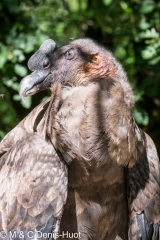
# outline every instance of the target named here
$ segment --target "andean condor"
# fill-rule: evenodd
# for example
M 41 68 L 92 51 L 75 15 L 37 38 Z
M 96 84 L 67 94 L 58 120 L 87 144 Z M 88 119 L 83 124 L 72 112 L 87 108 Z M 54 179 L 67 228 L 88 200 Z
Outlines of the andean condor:
M 20 84 L 20 94 L 22 98 L 36 93 L 44 89 L 50 88 L 52 93 L 51 97 L 39 105 L 6 136 L 0 144 L 0 230 L 8 232 L 5 239 L 20 239 L 20 232 L 23 239 L 50 239 L 54 236 L 48 234 L 59 232 L 59 239 L 106 240 L 160 240 L 160 166 L 155 146 L 151 138 L 137 126 L 132 114 L 132 110 L 134 103 L 134 97 L 125 72 L 120 64 L 110 52 L 90 39 L 77 39 L 58 47 L 54 40 L 46 40 L 28 62 L 28 66 L 32 73 L 24 78 Z

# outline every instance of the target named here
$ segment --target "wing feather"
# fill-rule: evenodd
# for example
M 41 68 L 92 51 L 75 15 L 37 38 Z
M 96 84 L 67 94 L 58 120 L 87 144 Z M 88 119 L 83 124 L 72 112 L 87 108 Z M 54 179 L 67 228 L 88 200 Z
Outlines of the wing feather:
M 57 154 L 53 146 L 50 142 L 46 141 L 42 134 L 38 133 L 30 133 L 11 147 L 0 159 L 0 182 L 2 183 L 0 186 L 0 215 L 1 219 L 0 224 L 0 230 L 9 231 L 13 229 L 30 230 L 42 225 L 46 223 L 53 216 L 57 219 L 61 218 L 67 195 L 68 174 L 66 165 L 63 161 Z
M 155 240 L 159 240 L 160 236 L 160 193 L 160 164 L 155 146 L 151 138 L 145 133 L 145 147 L 146 152 L 142 155 L 137 163 L 133 167 L 128 169 L 128 176 L 129 198 L 129 203 L 131 215 L 129 229 L 129 239 L 136 239 Z

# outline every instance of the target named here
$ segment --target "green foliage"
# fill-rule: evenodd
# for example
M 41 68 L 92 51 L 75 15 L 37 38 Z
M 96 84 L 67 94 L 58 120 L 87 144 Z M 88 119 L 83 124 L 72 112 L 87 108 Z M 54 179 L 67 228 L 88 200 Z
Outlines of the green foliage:
M 31 107 L 32 100 L 30 95 L 29 97 L 26 98 L 25 101 L 21 100 L 21 102 L 22 106 L 28 109 Z
M 18 89 L 19 81 L 28 73 L 27 64 L 28 59 L 45 39 L 50 38 L 61 44 L 72 37 L 91 37 L 111 50 L 123 65 L 127 73 L 135 94 L 135 106 L 134 115 L 136 120 L 140 126 L 150 133 L 156 142 L 160 150 L 159 136 L 160 132 L 160 100 L 160 4 L 159 0 L 121 0 L 101 0 L 97 1 L 87 0 L 29 0 L 25 1 L 15 0 L 1 0 L 0 5 L 0 72 L 1 76 L 0 87 L 0 94 L 4 94 L 4 97 L 0 99 L 1 106 L 0 111 L 1 118 L 0 125 L 0 139 L 21 119 L 36 105 L 46 96 L 46 93 L 40 94 L 31 98 L 27 98 L 25 103 L 21 101 L 18 94 Z

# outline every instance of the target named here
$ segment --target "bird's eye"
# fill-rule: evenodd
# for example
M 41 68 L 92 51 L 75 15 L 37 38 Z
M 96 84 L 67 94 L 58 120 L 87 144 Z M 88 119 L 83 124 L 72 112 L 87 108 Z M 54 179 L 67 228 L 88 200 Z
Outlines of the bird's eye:
M 65 55 L 66 59 L 70 60 L 74 58 L 75 54 L 75 50 L 73 48 L 69 50 L 65 53 Z
M 43 64 L 43 68 L 48 68 L 50 66 L 50 62 L 46 59 Z

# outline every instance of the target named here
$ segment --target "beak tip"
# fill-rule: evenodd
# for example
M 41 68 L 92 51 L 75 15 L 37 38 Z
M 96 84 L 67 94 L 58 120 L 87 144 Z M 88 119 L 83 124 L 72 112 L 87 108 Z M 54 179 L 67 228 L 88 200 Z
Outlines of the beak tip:
M 25 97 L 21 97 L 22 101 L 25 102 L 26 102 L 26 98 Z
M 29 91 L 34 88 L 34 87 L 42 82 L 48 74 L 49 73 L 45 73 L 41 71 L 41 72 L 36 71 L 34 72 L 29 75 L 28 75 L 21 80 L 19 88 L 19 94 L 22 100 L 25 101 L 25 97 L 29 95 L 31 94 L 25 94 Z
M 22 92 L 20 88 L 19 91 L 19 95 L 22 101 L 25 102 L 26 101 L 25 98 L 25 91 Z

